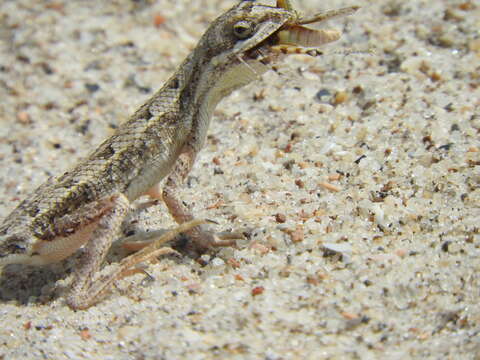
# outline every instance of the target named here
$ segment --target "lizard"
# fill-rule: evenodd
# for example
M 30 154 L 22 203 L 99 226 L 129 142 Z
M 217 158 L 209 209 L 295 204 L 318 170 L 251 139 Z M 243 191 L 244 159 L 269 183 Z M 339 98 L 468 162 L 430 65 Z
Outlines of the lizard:
M 59 176 L 50 179 L 19 204 L 4 220 L 0 228 L 0 271 L 9 264 L 43 265 L 63 260 L 83 247 L 83 252 L 75 269 L 71 286 L 66 296 L 66 303 L 73 309 L 86 309 L 101 300 L 113 281 L 125 275 L 135 265 L 167 251 L 162 245 L 183 230 L 190 241 L 203 248 L 232 244 L 231 240 L 219 238 L 201 220 L 195 220 L 189 207 L 177 198 L 177 190 L 192 168 L 196 157 L 204 143 L 213 111 L 222 98 L 258 78 L 286 55 L 296 53 L 318 56 L 322 54 L 318 46 L 337 40 L 342 33 L 332 29 L 312 29 L 303 25 L 322 22 L 333 17 L 350 14 L 358 10 L 355 6 L 309 15 L 302 15 L 294 9 L 290 0 L 277 0 L 275 5 L 263 5 L 255 1 L 243 0 L 212 22 L 200 39 L 197 45 L 163 86 L 86 158 Z M 163 200 L 173 218 L 179 226 L 140 251 L 124 259 L 108 276 L 97 276 L 107 252 L 118 235 L 134 200 L 143 195 L 149 195 Z

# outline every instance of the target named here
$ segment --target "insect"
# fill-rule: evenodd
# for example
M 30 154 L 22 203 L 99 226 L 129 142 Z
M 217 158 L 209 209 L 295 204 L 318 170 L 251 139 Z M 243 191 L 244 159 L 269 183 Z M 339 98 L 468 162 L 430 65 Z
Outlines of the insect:
M 354 13 L 356 6 L 308 16 L 299 15 L 288 0 L 278 0 L 275 6 L 262 5 L 254 1 L 242 1 L 212 22 L 196 46 L 166 83 L 89 156 L 71 169 L 42 185 L 23 201 L 4 221 L 0 228 L 0 268 L 13 263 L 40 265 L 60 261 L 84 246 L 84 252 L 75 271 L 73 283 L 67 298 L 68 305 L 74 309 L 85 309 L 97 302 L 104 296 L 112 282 L 126 274 L 135 265 L 167 251 L 162 245 L 180 231 L 185 231 L 190 240 L 205 248 L 218 245 L 229 245 L 233 241 L 219 238 L 207 228 L 203 221 L 195 220 L 188 207 L 177 196 L 177 190 L 193 166 L 197 154 L 203 146 L 213 111 L 220 100 L 232 92 L 256 79 L 269 69 L 272 63 L 291 53 L 319 54 L 318 46 L 337 40 L 341 33 L 335 30 L 312 30 L 303 25 L 321 22 L 336 16 Z M 154 242 L 139 252 L 126 258 L 108 275 L 101 277 L 96 275 L 112 243 L 119 234 L 121 225 L 134 200 L 145 194 L 162 198 L 173 217 L 180 226 Z M 161 191 L 157 184 L 163 180 Z

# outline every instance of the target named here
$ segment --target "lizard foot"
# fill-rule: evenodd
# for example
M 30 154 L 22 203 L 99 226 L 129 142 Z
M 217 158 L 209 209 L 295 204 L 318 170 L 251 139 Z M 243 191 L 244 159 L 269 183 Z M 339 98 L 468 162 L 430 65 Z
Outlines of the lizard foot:
M 236 247 L 236 240 L 244 240 L 245 238 L 242 232 L 228 232 L 228 231 L 216 233 L 201 226 L 198 226 L 186 232 L 188 239 L 197 245 L 197 247 L 203 250 L 215 247 Z M 136 252 L 148 246 L 164 235 L 169 230 L 157 230 L 153 231 L 150 231 L 129 236 L 121 240 L 121 247 L 130 252 Z

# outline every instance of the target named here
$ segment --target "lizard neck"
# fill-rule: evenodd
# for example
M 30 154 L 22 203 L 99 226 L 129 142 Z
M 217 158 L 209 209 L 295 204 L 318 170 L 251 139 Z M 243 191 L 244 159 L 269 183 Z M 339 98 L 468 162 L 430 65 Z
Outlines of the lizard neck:
M 190 84 L 182 90 L 180 97 L 180 106 L 185 109 L 184 114 L 191 114 L 193 144 L 196 149 L 200 149 L 203 145 L 211 117 L 214 110 L 218 103 L 225 97 L 229 95 L 235 90 L 240 88 L 257 79 L 270 68 L 259 61 L 242 62 L 236 57 L 232 59 L 227 59 L 221 54 L 206 61 L 207 57 L 203 54 L 199 54 L 195 51 L 184 63 L 182 67 L 184 76 L 189 76 L 185 80 L 185 84 Z

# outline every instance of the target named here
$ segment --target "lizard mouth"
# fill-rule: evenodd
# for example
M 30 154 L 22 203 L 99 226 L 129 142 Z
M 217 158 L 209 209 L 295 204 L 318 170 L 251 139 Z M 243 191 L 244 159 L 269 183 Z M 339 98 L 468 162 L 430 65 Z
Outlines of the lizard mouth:
M 284 24 L 284 25 L 247 53 L 247 57 L 251 60 L 255 60 L 268 63 L 278 58 L 280 54 L 305 54 L 313 56 L 321 55 L 322 53 L 318 48 L 323 45 L 338 40 L 341 35 L 340 31 L 332 29 L 313 29 L 303 26 L 307 24 L 320 23 L 331 18 L 348 15 L 352 14 L 360 8 L 356 6 L 342 8 L 342 9 L 315 14 L 311 16 L 297 16 L 293 22 Z M 293 11 L 289 0 L 277 0 L 277 7 Z
M 259 44 L 251 49 L 245 54 L 245 58 L 249 60 L 259 61 L 265 65 L 269 64 L 273 61 L 277 61 L 282 55 L 293 54 L 304 54 L 316 56 L 322 54 L 318 47 L 324 44 L 335 41 L 340 37 L 341 33 L 335 30 L 316 30 L 296 25 L 281 28 Z

